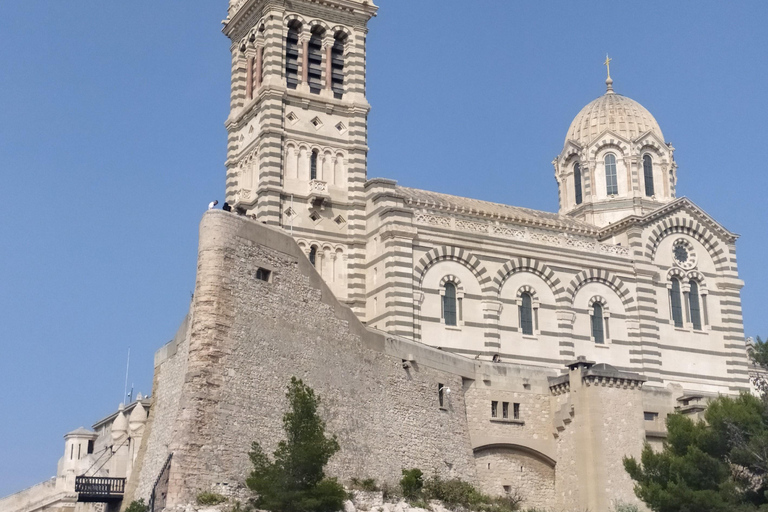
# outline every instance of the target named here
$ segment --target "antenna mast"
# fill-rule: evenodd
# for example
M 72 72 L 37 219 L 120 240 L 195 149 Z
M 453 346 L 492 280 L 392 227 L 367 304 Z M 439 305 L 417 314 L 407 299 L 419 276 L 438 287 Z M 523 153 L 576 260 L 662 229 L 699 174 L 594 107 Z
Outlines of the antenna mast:
M 126 399 L 127 395 L 127 388 L 128 376 L 130 360 L 130 348 L 129 346 L 128 352 L 125 381 L 123 399 L 122 397 L 121 403 Z

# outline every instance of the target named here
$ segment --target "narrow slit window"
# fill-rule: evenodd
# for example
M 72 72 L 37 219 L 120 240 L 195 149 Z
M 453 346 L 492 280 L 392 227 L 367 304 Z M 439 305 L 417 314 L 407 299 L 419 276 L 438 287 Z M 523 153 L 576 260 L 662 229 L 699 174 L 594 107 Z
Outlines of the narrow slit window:
M 310 250 L 309 256 L 309 260 L 312 265 L 315 266 L 316 264 L 317 248 L 316 246 L 312 246 Z
M 502 418 L 505 419 L 509 419 L 509 402 L 503 402 L 502 405 Z
M 456 288 L 455 284 L 450 282 L 445 284 L 443 299 L 443 313 L 445 325 L 449 326 L 453 326 L 457 325 L 457 311 Z
M 514 403 L 513 406 L 513 419 L 518 420 L 520 419 L 520 404 L 518 403 Z
M 311 94 L 319 94 L 322 88 L 322 62 L 323 58 L 322 53 L 322 35 L 318 32 L 314 32 L 311 36 L 308 45 L 308 80 Z
M 681 297 L 681 291 L 680 282 L 677 278 L 673 278 L 671 283 L 670 296 L 672 320 L 673 320 L 675 327 L 682 328 L 683 326 L 682 306 Z
M 88 454 L 92 454 L 94 451 L 94 442 L 93 440 L 89 440 L 88 443 L 88 447 L 87 452 Z
M 498 401 L 492 401 L 491 404 L 491 417 L 494 418 L 498 417 Z
M 592 324 L 592 336 L 595 343 L 602 344 L 605 342 L 604 328 L 603 323 L 603 307 L 600 303 L 596 303 L 593 305 Z
M 286 39 L 285 62 L 285 71 L 287 87 L 290 89 L 296 89 L 299 82 L 299 31 L 297 25 L 292 25 L 289 29 Z
M 313 150 L 310 157 L 310 179 L 313 180 L 319 179 L 317 177 L 318 153 L 318 150 Z
M 444 407 L 444 386 L 441 382 L 438 385 L 438 395 L 439 405 L 440 407 Z
M 689 301 L 691 322 L 695 330 L 701 330 L 702 327 L 699 290 L 698 282 L 691 280 L 690 285 Z
M 645 192 L 646 196 L 651 197 L 655 195 L 654 187 L 653 172 L 653 165 L 651 157 L 648 155 L 644 155 L 643 160 L 644 177 L 645 187 Z
M 336 37 L 331 50 L 331 86 L 335 99 L 342 99 L 344 91 L 344 51 L 346 35 L 340 32 Z
M 532 299 L 531 295 L 528 293 L 523 293 L 521 296 L 521 304 L 519 307 L 520 327 L 524 335 L 533 335 L 533 322 Z
M 614 154 L 607 154 L 604 159 L 605 165 L 606 189 L 607 195 L 617 195 L 618 193 L 617 175 L 616 158 Z
M 575 197 L 575 201 L 577 205 L 581 204 L 583 200 L 582 193 L 582 179 L 580 165 L 578 162 L 574 164 L 574 183 Z

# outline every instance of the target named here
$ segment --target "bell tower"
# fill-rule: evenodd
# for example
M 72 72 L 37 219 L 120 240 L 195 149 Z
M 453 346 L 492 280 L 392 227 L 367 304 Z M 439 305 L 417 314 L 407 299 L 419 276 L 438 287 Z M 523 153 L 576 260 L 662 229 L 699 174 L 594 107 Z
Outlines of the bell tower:
M 226 123 L 228 134 L 226 199 L 232 206 L 264 223 L 279 226 L 291 232 L 312 262 L 337 295 L 356 310 L 363 307 L 364 295 L 354 296 L 355 281 L 365 279 L 350 271 L 350 263 L 363 256 L 365 224 L 364 186 L 367 178 L 367 115 L 370 109 L 366 96 L 366 44 L 367 24 L 378 8 L 369 0 L 292 0 L 230 0 L 228 14 L 223 31 L 231 40 L 232 78 L 230 113 Z

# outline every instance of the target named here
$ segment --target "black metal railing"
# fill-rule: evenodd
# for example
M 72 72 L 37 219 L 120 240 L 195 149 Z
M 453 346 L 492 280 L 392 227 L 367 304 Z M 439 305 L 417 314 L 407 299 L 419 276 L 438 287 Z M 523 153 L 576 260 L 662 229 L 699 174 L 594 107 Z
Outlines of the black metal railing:
M 78 501 L 84 502 L 102 501 L 104 502 L 122 499 L 125 489 L 125 478 L 93 477 L 77 476 L 75 480 L 75 490 L 78 494 Z

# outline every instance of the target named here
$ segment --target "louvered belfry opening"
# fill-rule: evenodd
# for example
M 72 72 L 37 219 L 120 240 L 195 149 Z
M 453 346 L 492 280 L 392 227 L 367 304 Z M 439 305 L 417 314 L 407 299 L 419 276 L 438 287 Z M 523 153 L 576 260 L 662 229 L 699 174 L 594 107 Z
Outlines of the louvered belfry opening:
M 308 80 L 311 94 L 319 94 L 322 88 L 322 72 L 323 58 L 322 41 L 323 31 L 321 28 L 315 27 L 312 32 L 308 45 Z
M 300 26 L 297 22 L 293 22 L 289 27 L 288 33 L 286 39 L 286 67 L 285 71 L 287 87 L 291 89 L 297 89 L 299 81 L 299 38 Z
M 335 98 L 338 99 L 342 99 L 344 91 L 344 49 L 347 36 L 342 32 L 335 35 L 334 43 L 331 50 L 331 88 Z

